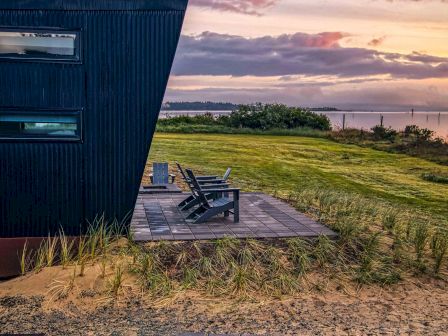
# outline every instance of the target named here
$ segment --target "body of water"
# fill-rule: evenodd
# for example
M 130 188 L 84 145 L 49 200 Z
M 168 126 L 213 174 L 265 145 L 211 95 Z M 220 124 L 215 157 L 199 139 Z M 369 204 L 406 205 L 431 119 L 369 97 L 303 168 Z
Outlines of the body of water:
M 344 120 L 346 128 L 369 129 L 377 125 L 381 124 L 381 119 L 385 127 L 390 127 L 397 130 L 402 130 L 408 125 L 416 125 L 423 128 L 427 128 L 434 131 L 438 135 L 448 140 L 448 112 L 359 112 L 346 112 L 339 111 L 335 112 L 316 112 L 328 116 L 334 129 L 340 129 L 344 127 Z M 204 111 L 161 111 L 161 118 L 165 118 L 170 116 L 183 115 L 187 115 L 192 116 L 207 113 Z M 232 111 L 212 111 L 211 113 L 216 116 L 230 114 Z
M 231 113 L 233 111 L 228 110 L 218 111 L 200 111 L 188 110 L 170 111 L 166 111 L 162 110 L 160 113 L 160 118 L 164 119 L 165 118 L 182 115 L 187 116 L 192 116 L 199 115 L 207 113 L 210 113 L 216 116 L 223 115 L 227 115 Z

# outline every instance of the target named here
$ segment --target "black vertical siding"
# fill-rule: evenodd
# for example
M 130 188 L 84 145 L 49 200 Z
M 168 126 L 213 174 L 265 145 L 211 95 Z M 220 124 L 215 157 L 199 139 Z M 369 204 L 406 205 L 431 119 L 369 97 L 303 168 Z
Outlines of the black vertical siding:
M 0 107 L 68 108 L 83 109 L 83 141 L 79 143 L 19 143 L 0 141 L 0 237 L 27 236 L 42 236 L 56 232 L 61 225 L 68 234 L 78 234 L 85 229 L 87 221 L 104 212 L 110 218 L 122 219 L 133 210 L 177 44 L 184 15 L 183 11 L 152 10 L 130 11 L 90 11 L 0 10 L 0 26 L 53 27 L 82 30 L 83 62 L 78 64 L 31 62 L 27 63 L 0 61 Z

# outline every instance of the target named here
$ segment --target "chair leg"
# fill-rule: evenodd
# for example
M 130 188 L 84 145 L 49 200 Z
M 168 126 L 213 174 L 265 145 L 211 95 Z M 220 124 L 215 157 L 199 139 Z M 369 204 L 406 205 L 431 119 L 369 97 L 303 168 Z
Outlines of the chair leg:
M 237 200 L 234 200 L 234 221 L 235 223 L 239 223 L 240 220 L 239 215 L 239 199 L 235 199 Z

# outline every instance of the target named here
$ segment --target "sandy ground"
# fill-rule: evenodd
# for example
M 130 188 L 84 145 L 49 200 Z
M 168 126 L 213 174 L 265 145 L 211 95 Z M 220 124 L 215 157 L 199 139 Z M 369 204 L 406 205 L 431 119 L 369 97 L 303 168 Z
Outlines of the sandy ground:
M 349 294 L 334 290 L 321 293 L 304 293 L 293 299 L 249 302 L 224 301 L 220 299 L 207 299 L 196 293 L 183 293 L 167 301 L 154 303 L 124 287 L 119 301 L 104 298 L 104 281 L 92 275 L 98 273 L 86 271 L 86 276 L 76 278 L 75 285 L 67 297 L 56 299 L 57 290 L 66 286 L 70 271 L 52 267 L 36 274 L 0 283 L 0 333 L 43 333 L 47 335 L 192 335 L 269 335 L 448 335 L 448 285 L 442 281 L 420 282 L 397 285 L 386 290 L 378 287 L 367 287 Z

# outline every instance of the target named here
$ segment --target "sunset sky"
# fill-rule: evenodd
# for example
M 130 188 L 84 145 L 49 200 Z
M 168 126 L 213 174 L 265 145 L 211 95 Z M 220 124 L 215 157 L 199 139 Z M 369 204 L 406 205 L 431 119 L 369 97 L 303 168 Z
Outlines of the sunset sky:
M 290 105 L 311 106 L 335 106 L 341 108 L 372 110 L 408 110 L 412 107 L 423 110 L 448 110 L 448 0 L 244 0 L 191 0 L 165 100 L 170 101 L 227 101 L 236 103 L 265 102 L 282 102 Z

